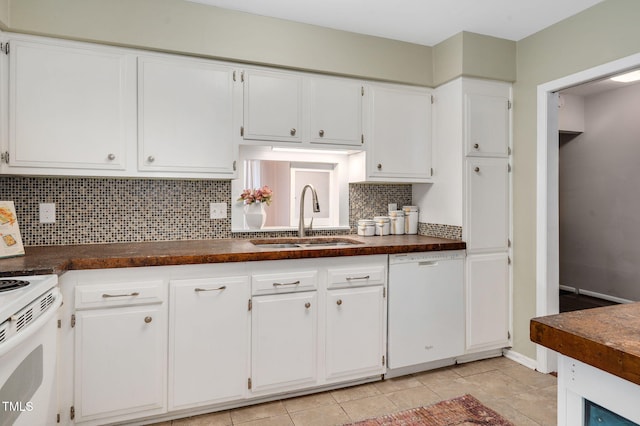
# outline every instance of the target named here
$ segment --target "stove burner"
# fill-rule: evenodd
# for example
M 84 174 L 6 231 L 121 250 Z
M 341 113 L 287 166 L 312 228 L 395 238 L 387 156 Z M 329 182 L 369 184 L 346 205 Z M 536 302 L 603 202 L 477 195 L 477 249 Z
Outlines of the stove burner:
M 30 284 L 30 282 L 29 281 L 10 279 L 0 279 L 0 293 L 9 291 L 21 288 L 26 286 Z

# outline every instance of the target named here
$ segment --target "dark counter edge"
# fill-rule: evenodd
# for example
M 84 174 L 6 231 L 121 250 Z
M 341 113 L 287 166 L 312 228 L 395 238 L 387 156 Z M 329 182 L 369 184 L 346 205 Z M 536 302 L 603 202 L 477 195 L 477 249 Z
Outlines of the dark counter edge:
M 433 242 L 416 242 L 400 244 L 392 241 L 387 245 L 381 244 L 368 245 L 365 238 L 362 245 L 331 248 L 281 249 L 261 249 L 253 247 L 247 240 L 237 239 L 225 240 L 231 246 L 237 246 L 227 252 L 200 250 L 202 253 L 170 254 L 171 247 L 167 247 L 166 253 L 157 253 L 159 247 L 192 244 L 196 246 L 202 245 L 209 241 L 219 245 L 221 240 L 176 241 L 169 242 L 123 243 L 63 246 L 36 246 L 26 247 L 27 256 L 0 259 L 0 277 L 9 277 L 63 273 L 72 270 L 103 269 L 156 266 L 189 265 L 219 263 L 291 259 L 409 253 L 435 251 L 462 250 L 466 248 L 466 243 L 459 240 L 449 240 L 433 237 L 422 237 Z M 146 246 L 156 252 L 149 255 L 135 249 L 140 246 Z M 91 250 L 105 251 L 100 255 L 90 255 Z M 10 260 L 15 266 L 7 265 Z
M 640 361 L 638 357 L 618 349 L 557 327 L 545 322 L 545 317 L 530 319 L 530 340 L 534 342 L 561 354 L 589 365 L 636 384 L 640 386 L 640 372 L 638 368 Z

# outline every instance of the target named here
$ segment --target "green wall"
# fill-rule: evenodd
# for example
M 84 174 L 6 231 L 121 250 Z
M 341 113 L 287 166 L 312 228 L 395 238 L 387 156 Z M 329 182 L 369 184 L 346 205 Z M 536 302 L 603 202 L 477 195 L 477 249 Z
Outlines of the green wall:
M 607 0 L 585 11 L 522 40 L 517 43 L 517 80 L 514 86 L 514 130 L 513 171 L 514 189 L 513 194 L 514 216 L 514 350 L 535 359 L 535 345 L 529 341 L 529 319 L 535 316 L 536 293 L 536 130 L 537 86 L 544 83 L 627 56 L 640 52 L 640 26 L 637 21 L 640 16 L 640 2 L 636 0 Z

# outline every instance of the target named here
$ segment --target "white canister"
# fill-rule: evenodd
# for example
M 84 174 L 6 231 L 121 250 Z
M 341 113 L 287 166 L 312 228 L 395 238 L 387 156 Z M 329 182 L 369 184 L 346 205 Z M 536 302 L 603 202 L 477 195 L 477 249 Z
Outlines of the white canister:
M 405 230 L 405 221 L 404 212 L 401 210 L 398 210 L 389 212 L 390 222 L 390 234 L 395 235 L 400 235 L 404 234 Z
M 405 234 L 418 234 L 418 206 L 403 206 L 403 210 L 405 217 Z
M 388 216 L 377 216 L 373 218 L 376 226 L 375 235 L 384 236 L 389 235 L 390 233 L 390 220 Z
M 358 221 L 357 231 L 358 235 L 363 236 L 374 236 L 376 227 L 375 225 L 375 221 L 370 219 L 362 219 Z

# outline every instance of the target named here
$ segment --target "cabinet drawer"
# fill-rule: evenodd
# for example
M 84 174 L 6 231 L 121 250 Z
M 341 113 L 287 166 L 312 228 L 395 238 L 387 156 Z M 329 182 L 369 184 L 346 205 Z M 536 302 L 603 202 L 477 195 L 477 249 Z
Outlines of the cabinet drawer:
M 163 280 L 155 281 L 114 283 L 109 283 L 94 285 L 78 285 L 75 289 L 75 309 L 88 309 L 106 307 L 162 303 L 165 298 L 165 288 Z
M 382 265 L 364 265 L 361 267 L 353 267 L 337 269 L 328 269 L 328 288 L 338 288 L 364 286 L 375 285 L 382 285 L 385 283 L 386 275 L 386 268 Z
M 281 273 L 266 274 L 252 275 L 252 295 L 296 292 L 314 290 L 318 288 L 318 274 L 317 270 L 309 270 L 305 271 L 301 271 Z

